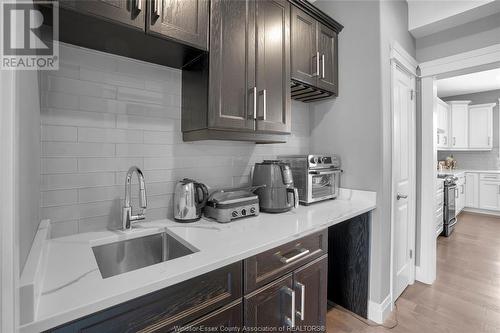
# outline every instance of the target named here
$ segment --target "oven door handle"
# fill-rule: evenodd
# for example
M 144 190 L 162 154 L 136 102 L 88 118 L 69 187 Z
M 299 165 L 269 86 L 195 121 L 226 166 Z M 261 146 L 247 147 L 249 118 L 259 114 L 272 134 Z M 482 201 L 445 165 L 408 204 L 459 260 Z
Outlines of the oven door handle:
M 309 171 L 309 174 L 314 175 L 329 175 L 332 174 L 341 172 L 337 170 L 332 170 L 330 171 Z

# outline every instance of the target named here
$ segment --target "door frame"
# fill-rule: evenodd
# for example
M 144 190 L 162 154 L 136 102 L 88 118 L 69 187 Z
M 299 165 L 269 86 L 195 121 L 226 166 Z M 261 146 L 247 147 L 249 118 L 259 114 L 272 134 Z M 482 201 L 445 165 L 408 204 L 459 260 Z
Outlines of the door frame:
M 402 70 L 411 76 L 411 84 L 413 88 L 412 119 L 412 133 L 410 133 L 410 137 L 412 149 L 410 153 L 410 190 L 408 194 L 409 197 L 410 221 L 409 229 L 413 237 L 409 238 L 410 244 L 410 248 L 412 252 L 410 268 L 410 284 L 413 284 L 415 280 L 415 256 L 416 216 L 416 154 L 416 126 L 417 76 L 418 62 L 398 43 L 395 41 L 391 47 L 390 59 L 391 63 L 391 155 L 391 244 L 390 267 L 390 296 L 391 312 L 393 309 L 395 300 L 394 297 L 394 278 L 396 274 L 394 264 L 395 243 L 394 240 L 394 208 L 395 210 L 394 199 L 396 194 L 395 185 L 395 178 L 393 166 L 395 162 L 394 155 L 394 144 L 395 140 L 394 133 L 394 97 L 393 93 L 395 80 L 394 77 L 396 70 Z
M 500 43 L 486 47 L 426 62 L 419 64 L 421 80 L 421 102 L 420 113 L 421 113 L 419 137 L 421 147 L 419 168 L 419 185 L 420 198 L 417 212 L 419 212 L 417 234 L 418 246 L 416 274 L 416 279 L 427 284 L 432 284 L 436 278 L 436 240 L 434 218 L 434 207 L 435 203 L 434 196 L 423 196 L 422 193 L 436 193 L 436 177 L 437 149 L 434 137 L 434 125 L 433 112 L 436 104 L 435 100 L 437 96 L 436 79 L 445 78 L 500 67 Z
M 15 71 L 0 71 L 0 105 L 1 109 L 0 116 L 0 150 L 2 154 L 2 161 L 0 165 L 0 201 L 2 205 L 0 212 L 0 307 L 0 333 L 17 332 L 18 316 L 18 294 L 19 272 L 18 262 L 19 254 L 17 237 L 18 231 L 16 208 L 16 156 L 17 116 L 15 110 L 15 98 L 16 76 Z

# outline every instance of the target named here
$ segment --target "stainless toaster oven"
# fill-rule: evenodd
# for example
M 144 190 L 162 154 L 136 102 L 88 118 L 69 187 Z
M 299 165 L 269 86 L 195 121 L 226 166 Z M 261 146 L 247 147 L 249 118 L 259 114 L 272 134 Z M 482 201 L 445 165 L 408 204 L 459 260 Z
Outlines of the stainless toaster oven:
M 336 155 L 285 155 L 277 157 L 287 163 L 291 166 L 293 178 L 295 186 L 298 190 L 300 203 L 307 205 L 316 202 L 329 199 L 333 199 L 338 196 L 340 183 L 340 175 L 342 171 L 340 168 L 340 158 Z

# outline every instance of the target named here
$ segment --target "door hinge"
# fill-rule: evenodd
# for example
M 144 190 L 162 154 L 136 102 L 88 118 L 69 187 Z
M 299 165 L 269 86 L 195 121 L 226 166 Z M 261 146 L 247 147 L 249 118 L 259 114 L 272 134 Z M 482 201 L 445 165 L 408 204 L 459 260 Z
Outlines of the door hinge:
M 410 248 L 409 253 L 410 259 L 414 258 L 413 257 L 413 252 Z

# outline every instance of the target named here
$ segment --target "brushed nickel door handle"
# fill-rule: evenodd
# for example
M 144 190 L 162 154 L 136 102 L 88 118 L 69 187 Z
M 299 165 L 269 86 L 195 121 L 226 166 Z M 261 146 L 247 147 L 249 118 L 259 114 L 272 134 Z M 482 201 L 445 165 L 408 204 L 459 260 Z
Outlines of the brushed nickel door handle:
M 300 304 L 301 306 L 300 311 L 296 311 L 296 315 L 298 315 L 302 321 L 305 319 L 305 286 L 303 283 L 297 282 L 296 281 L 296 285 L 301 289 L 301 300 Z
M 321 61 L 322 67 L 322 71 L 321 69 L 322 73 L 321 78 L 324 79 L 325 77 L 325 56 L 326 55 L 322 54 Z
M 397 193 L 397 200 L 404 199 L 408 198 L 408 195 L 404 195 L 404 194 Z
M 285 322 L 289 327 L 294 328 L 295 326 L 295 291 L 287 287 L 286 286 L 283 290 L 285 293 L 291 296 L 291 317 L 285 316 Z
M 143 10 L 142 9 L 142 0 L 136 0 L 136 9 L 139 11 Z

